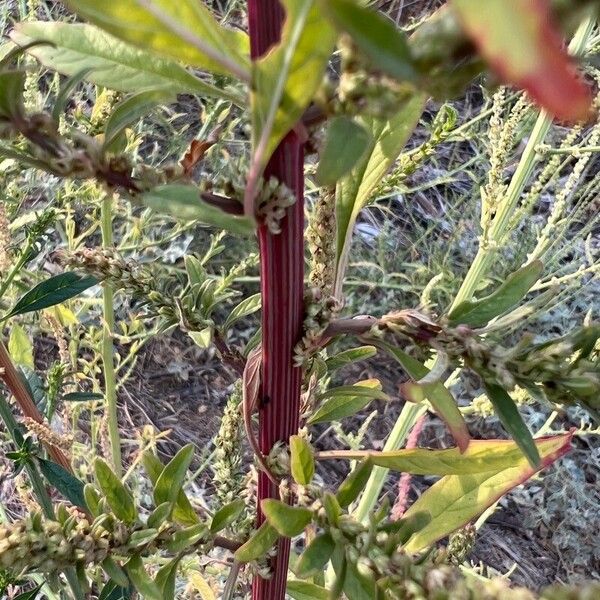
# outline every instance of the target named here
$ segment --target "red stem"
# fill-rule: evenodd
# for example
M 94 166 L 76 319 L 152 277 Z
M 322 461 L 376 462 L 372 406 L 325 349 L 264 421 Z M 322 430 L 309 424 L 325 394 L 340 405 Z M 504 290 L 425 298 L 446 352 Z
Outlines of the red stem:
M 303 317 L 304 236 L 304 209 L 303 204 L 304 182 L 303 168 L 304 158 L 303 145 L 295 133 L 291 132 L 278 147 L 265 170 L 264 178 L 275 177 L 288 186 L 296 195 L 296 202 L 283 221 L 280 234 L 272 235 L 264 225 L 259 228 L 262 307 L 262 345 L 263 353 L 261 403 L 259 410 L 259 444 L 263 454 L 268 454 L 274 443 L 280 441 L 287 443 L 290 436 L 298 431 L 301 384 L 301 370 L 293 365 L 293 348 L 300 337 Z M 248 0 L 248 14 L 252 58 L 256 59 L 278 42 L 285 13 L 277 0 Z M 271 561 L 272 576 L 268 581 L 255 575 L 252 593 L 252 600 L 283 600 L 285 595 L 290 544 L 289 538 L 279 540 L 276 557 Z M 258 484 L 258 501 L 268 498 L 279 498 L 278 490 L 261 471 Z M 259 509 L 258 522 L 262 522 L 263 516 Z

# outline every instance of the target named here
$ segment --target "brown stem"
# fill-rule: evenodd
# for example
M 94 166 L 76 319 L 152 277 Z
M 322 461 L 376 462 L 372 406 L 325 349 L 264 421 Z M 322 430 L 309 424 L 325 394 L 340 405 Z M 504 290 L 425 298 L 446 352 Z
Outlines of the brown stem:
M 21 410 L 23 415 L 30 418 L 39 423 L 45 424 L 44 419 L 42 415 L 37 408 L 16 369 L 4 344 L 0 341 L 0 368 L 2 372 L 0 376 L 14 397 Z M 55 446 L 46 442 L 43 442 L 53 460 L 68 471 L 71 472 L 70 462 L 62 451 Z

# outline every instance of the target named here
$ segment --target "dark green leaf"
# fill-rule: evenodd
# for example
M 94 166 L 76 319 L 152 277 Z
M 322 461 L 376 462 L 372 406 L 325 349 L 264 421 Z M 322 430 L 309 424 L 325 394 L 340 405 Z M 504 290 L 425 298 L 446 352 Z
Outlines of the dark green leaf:
M 155 582 L 161 591 L 165 600 L 170 600 L 175 598 L 175 587 L 177 570 L 182 557 L 181 556 L 177 556 L 160 568 L 155 577 Z
M 328 590 L 313 583 L 295 580 L 291 580 L 287 582 L 286 593 L 294 600 L 329 600 L 330 598 Z
M 543 270 L 543 262 L 536 260 L 523 267 L 509 276 L 499 288 L 491 294 L 478 300 L 463 302 L 450 312 L 449 317 L 451 325 L 464 324 L 473 327 L 482 327 L 488 324 L 491 320 L 515 307 L 524 297 L 530 289 L 539 279 Z
M 402 544 L 406 543 L 413 534 L 427 526 L 431 520 L 431 513 L 424 511 L 420 511 L 395 521 L 383 526 L 382 529 L 387 532 L 395 533 Z
M 266 499 L 261 502 L 261 507 L 266 519 L 269 523 L 280 535 L 288 537 L 294 537 L 302 533 L 307 526 L 312 520 L 312 512 L 308 509 L 301 507 L 292 507 L 283 502 L 273 499 Z
M 96 458 L 94 465 L 96 479 L 111 509 L 117 518 L 128 524 L 132 524 L 137 520 L 138 513 L 131 494 L 125 487 L 121 481 L 106 462 L 100 458 Z
M 165 548 L 172 553 L 179 553 L 186 550 L 201 540 L 204 540 L 207 536 L 208 528 L 203 523 L 198 523 L 198 524 L 176 531 L 166 543 L 165 541 Z
M 147 527 L 152 528 L 157 528 L 163 523 L 168 520 L 173 510 L 173 504 L 170 502 L 165 502 L 158 505 L 154 510 L 148 517 L 147 522 Z
M 415 80 L 417 75 L 405 34 L 395 26 L 394 22 L 373 10 L 359 5 L 353 0 L 325 0 L 324 6 L 336 25 L 351 36 L 359 48 L 367 55 L 374 67 L 383 71 L 399 80 Z
M 324 147 L 320 155 L 316 176 L 317 182 L 323 186 L 333 186 L 356 165 L 365 153 L 371 140 L 370 134 L 360 125 L 351 119 L 343 116 L 334 118 L 329 123 Z
M 290 437 L 291 472 L 294 479 L 299 485 L 310 485 L 315 472 L 315 467 L 314 456 L 312 448 L 308 441 L 305 438 L 295 435 Z
M 105 397 L 102 393 L 88 392 L 72 392 L 63 395 L 61 400 L 68 402 L 85 402 L 101 400 Z
M 119 586 L 125 588 L 129 585 L 129 581 L 125 572 L 119 565 L 115 563 L 113 559 L 109 556 L 102 561 L 101 565 L 104 570 L 109 577 Z
M 119 139 L 124 130 L 147 115 L 153 108 L 160 104 L 168 104 L 175 100 L 176 96 L 172 91 L 163 89 L 157 89 L 142 91 L 126 99 L 117 105 L 111 115 L 106 125 L 103 147 L 104 151 L 112 152 L 119 143 Z
M 166 466 L 156 481 L 154 492 L 154 498 L 157 505 L 166 502 L 170 502 L 174 504 L 177 500 L 180 492 L 182 491 L 186 475 L 194 455 L 194 447 L 191 443 L 180 449 L 177 453 Z
M 17 303 L 6 318 L 13 316 L 43 309 L 59 304 L 78 295 L 82 292 L 98 283 L 94 277 L 88 276 L 84 276 L 71 272 L 66 272 L 51 278 L 39 284 L 25 294 Z
M 377 354 L 377 350 L 375 346 L 363 346 L 343 351 L 326 359 L 327 370 L 331 372 L 350 364 L 371 358 Z
M 303 579 L 307 578 L 322 570 L 330 559 L 335 547 L 335 543 L 329 533 L 322 533 L 314 538 L 301 555 L 294 569 L 296 576 Z
M 238 499 L 220 508 L 215 514 L 212 520 L 210 528 L 211 532 L 215 533 L 224 529 L 233 523 L 243 512 L 246 505 L 244 499 Z
M 341 507 L 346 508 L 355 500 L 364 489 L 370 476 L 373 466 L 372 460 L 368 457 L 360 462 L 341 484 L 337 492 L 336 497 Z
M 157 212 L 168 215 L 186 221 L 195 220 L 242 235 L 252 235 L 255 228 L 254 224 L 249 218 L 228 213 L 202 199 L 199 188 L 192 185 L 172 184 L 157 187 L 143 195 L 144 203 Z
M 66 498 L 75 505 L 87 511 L 87 506 L 84 494 L 84 484 L 60 465 L 48 460 L 38 457 L 39 466 L 42 473 L 47 480 L 52 485 Z
M 277 532 L 266 520 L 245 544 L 243 544 L 235 553 L 235 559 L 243 563 L 251 562 L 264 556 L 271 547 L 275 544 L 279 537 Z
M 496 383 L 488 381 L 484 381 L 484 386 L 488 397 L 494 407 L 495 411 L 501 422 L 509 434 L 524 453 L 532 467 L 537 469 L 540 465 L 540 455 L 530 432 L 523 420 L 515 403 L 506 390 Z
M 130 600 L 131 594 L 129 586 L 125 587 L 121 587 L 115 582 L 109 580 L 103 587 L 98 600 Z
M 16 117 L 22 117 L 25 111 L 23 103 L 23 91 L 25 83 L 25 71 L 5 71 L 0 73 L 0 119 L 5 119 L 10 120 Z

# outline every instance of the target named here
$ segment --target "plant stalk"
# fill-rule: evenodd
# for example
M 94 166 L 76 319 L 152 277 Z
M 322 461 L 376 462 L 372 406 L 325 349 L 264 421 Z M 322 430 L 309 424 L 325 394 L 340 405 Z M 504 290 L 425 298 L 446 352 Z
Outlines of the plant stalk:
M 293 364 L 293 348 L 300 337 L 303 319 L 304 231 L 304 153 L 302 143 L 292 131 L 282 142 L 267 165 L 264 175 L 265 179 L 275 177 L 294 192 L 297 200 L 281 223 L 281 233 L 273 234 L 264 226 L 259 227 L 259 238 L 262 308 L 262 385 L 259 412 L 259 447 L 266 456 L 276 442 L 281 441 L 287 444 L 289 437 L 298 430 L 302 370 Z M 277 0 L 248 0 L 248 15 L 252 59 L 256 60 L 279 40 L 284 16 L 283 8 Z M 290 539 L 281 538 L 278 544 L 276 557 L 271 561 L 271 578 L 267 580 L 257 575 L 253 578 L 252 600 L 283 600 L 285 596 L 290 545 Z M 260 509 L 260 502 L 267 498 L 279 498 L 279 491 L 264 472 L 260 472 L 258 484 L 258 524 L 264 519 Z
M 102 355 L 105 397 L 105 407 L 107 418 L 107 425 L 111 451 L 111 461 L 116 474 L 120 477 L 122 473 L 120 437 L 118 422 L 118 412 L 115 369 L 114 364 L 114 347 L 113 338 L 115 327 L 114 296 L 114 288 L 107 282 L 103 283 L 103 322 L 102 345 Z M 103 196 L 101 204 L 101 222 L 102 244 L 103 248 L 109 248 L 113 246 L 112 218 L 112 197 L 108 193 Z

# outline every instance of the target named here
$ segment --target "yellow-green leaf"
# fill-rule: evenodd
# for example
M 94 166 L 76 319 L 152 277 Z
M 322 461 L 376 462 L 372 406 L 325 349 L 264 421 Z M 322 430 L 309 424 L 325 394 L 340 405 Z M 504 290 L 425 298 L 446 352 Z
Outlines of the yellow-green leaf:
M 196 591 L 200 594 L 201 600 L 217 600 L 215 593 L 208 583 L 201 574 L 200 572 L 196 571 L 192 571 L 188 574 L 188 578 L 190 583 L 194 589 Z
M 219 73 L 236 75 L 242 79 L 248 79 L 249 66 L 248 55 L 249 45 L 247 35 L 241 31 L 228 29 L 221 25 L 203 2 L 189 1 L 174 2 L 170 0 L 67 0 L 66 4 L 81 16 L 115 36 L 136 46 L 179 60 L 184 63 Z
M 290 462 L 291 472 L 294 479 L 299 485 L 307 485 L 311 483 L 315 470 L 314 454 L 311 446 L 306 439 L 298 435 L 290 436 L 289 445 L 290 443 Z
M 268 522 L 280 535 L 288 537 L 294 537 L 300 534 L 312 520 L 312 513 L 309 509 L 302 507 L 292 507 L 283 502 L 273 499 L 264 499 L 261 504 L 261 508 Z
M 432 486 L 410 507 L 405 516 L 407 519 L 414 513 L 425 512 L 430 514 L 431 518 L 430 522 L 411 537 L 405 547 L 408 552 L 419 552 L 475 518 L 507 492 L 528 480 L 538 469 L 531 467 L 524 455 L 511 467 L 466 475 L 447 475 Z M 541 459 L 541 468 L 545 468 L 569 451 L 572 433 L 562 435 L 540 438 L 535 440 Z
M 363 157 L 348 175 L 339 181 L 336 188 L 337 263 L 336 268 L 336 295 L 340 294 L 350 245 L 354 227 L 358 215 L 371 199 L 371 195 L 398 157 L 415 128 L 424 109 L 426 98 L 424 94 L 419 93 L 414 95 L 403 104 L 395 115 L 389 119 L 380 119 L 369 117 L 362 118 L 357 121 L 371 134 L 371 141 Z
M 279 535 L 275 528 L 266 521 L 265 521 L 246 543 L 243 544 L 235 553 L 235 559 L 241 562 L 248 562 L 263 557 L 266 553 L 275 543 L 278 539 Z
M 28 367 L 32 369 L 34 368 L 33 346 L 24 328 L 17 324 L 12 324 L 10 332 L 8 346 L 9 353 L 12 359 L 16 364 Z

